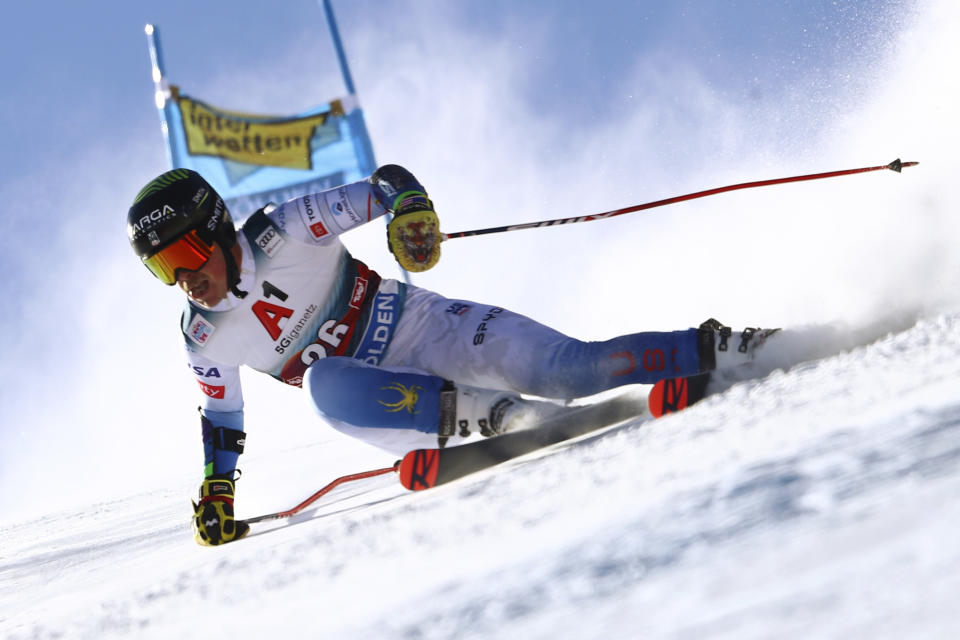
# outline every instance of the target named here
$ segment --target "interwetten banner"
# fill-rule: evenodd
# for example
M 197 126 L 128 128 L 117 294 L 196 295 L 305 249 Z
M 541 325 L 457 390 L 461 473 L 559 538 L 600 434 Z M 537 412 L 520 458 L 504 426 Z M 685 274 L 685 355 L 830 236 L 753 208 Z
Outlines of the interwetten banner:
M 173 167 L 193 169 L 205 177 L 221 194 L 235 219 L 241 219 L 270 202 L 277 204 L 306 193 L 312 193 L 364 178 L 375 170 L 372 148 L 364 124 L 362 113 L 354 96 L 335 100 L 295 116 L 283 117 L 247 114 L 220 109 L 181 93 L 177 87 L 170 85 L 170 94 L 163 107 L 168 130 L 166 137 Z

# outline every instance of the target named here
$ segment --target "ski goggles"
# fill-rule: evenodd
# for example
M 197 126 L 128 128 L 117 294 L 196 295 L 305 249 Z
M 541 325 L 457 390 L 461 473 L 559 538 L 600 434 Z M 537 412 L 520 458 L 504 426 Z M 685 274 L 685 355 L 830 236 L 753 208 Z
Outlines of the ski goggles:
M 196 230 L 192 230 L 173 243 L 143 261 L 147 268 L 159 279 L 168 286 L 177 283 L 176 271 L 180 269 L 191 271 L 199 270 L 212 255 L 214 245 L 205 243 L 199 236 Z

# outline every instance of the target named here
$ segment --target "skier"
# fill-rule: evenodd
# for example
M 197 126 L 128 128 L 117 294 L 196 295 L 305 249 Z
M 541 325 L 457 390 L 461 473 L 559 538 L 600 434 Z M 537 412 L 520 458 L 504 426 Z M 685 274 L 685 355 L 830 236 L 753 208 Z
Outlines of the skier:
M 439 221 L 425 189 L 409 171 L 397 165 L 385 165 L 363 180 L 256 211 L 237 229 L 217 192 L 198 173 L 180 168 L 162 174 L 141 189 L 128 213 L 127 236 L 144 265 L 166 285 L 178 285 L 188 297 L 181 324 L 189 369 L 203 391 L 200 412 L 205 460 L 204 476 L 194 514 L 195 537 L 200 544 L 217 545 L 244 537 L 250 526 L 234 519 L 233 503 L 237 462 L 245 441 L 239 367 L 241 363 L 293 386 L 303 386 L 314 408 L 336 429 L 393 452 L 460 442 L 475 432 L 489 437 L 528 425 L 556 410 L 559 404 L 522 398 L 520 394 L 568 400 L 620 386 L 691 375 L 748 360 L 764 336 L 743 332 L 740 344 L 728 349 L 729 330 L 713 322 L 682 331 L 637 333 L 599 342 L 582 342 L 499 306 L 443 297 L 436 293 L 381 276 L 350 255 L 337 235 L 393 211 L 387 232 L 389 249 L 404 268 L 415 273 L 433 267 L 440 258 Z

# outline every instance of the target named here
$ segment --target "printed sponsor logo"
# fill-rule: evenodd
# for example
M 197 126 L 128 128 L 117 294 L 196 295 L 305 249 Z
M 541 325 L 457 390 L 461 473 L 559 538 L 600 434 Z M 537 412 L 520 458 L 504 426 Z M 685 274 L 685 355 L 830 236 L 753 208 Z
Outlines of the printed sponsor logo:
M 408 387 L 398 382 L 396 382 L 388 386 L 380 388 L 381 390 L 396 391 L 400 394 L 400 398 L 388 403 L 378 399 L 378 403 L 386 407 L 386 411 L 390 413 L 396 413 L 405 410 L 412 415 L 418 413 L 416 408 L 419 401 L 419 392 L 424 389 L 417 385 L 412 385 Z
M 315 240 L 319 240 L 329 234 L 328 230 L 322 222 L 313 196 L 308 195 L 300 198 L 296 201 L 298 211 L 305 226 L 309 229 Z
M 317 213 L 312 196 L 306 195 L 301 198 L 300 203 L 302 205 L 301 214 L 302 216 L 306 216 L 306 218 L 310 223 L 316 219 Z
M 398 192 L 394 186 L 387 180 L 383 179 L 378 179 L 377 184 L 381 189 L 385 195 L 392 199 Z
M 400 468 L 401 482 L 407 489 L 418 490 L 435 486 L 438 469 L 439 453 L 438 449 L 419 449 L 412 452 L 412 459 L 405 458 Z
M 197 381 L 204 394 L 213 399 L 225 399 L 225 386 L 211 385 L 199 380 Z
M 221 199 L 217 198 L 214 209 L 214 213 L 208 220 L 206 224 L 208 230 L 215 231 L 220 224 L 222 218 L 225 205 Z
M 307 324 L 318 308 L 316 304 L 310 304 L 305 310 L 303 314 L 292 328 L 279 341 L 274 350 L 279 354 L 283 354 L 294 342 L 300 338 Z
M 325 195 L 327 206 L 333 215 L 337 224 L 342 230 L 346 230 L 361 223 L 362 219 L 352 205 L 349 199 L 346 187 L 342 187 L 329 192 Z
M 466 313 L 472 306 L 467 304 L 457 302 L 450 305 L 444 312 L 460 316 Z
M 481 322 L 478 326 L 472 343 L 476 346 L 481 345 L 485 339 L 486 333 L 489 328 L 489 323 L 505 310 L 498 307 L 493 307 L 483 317 Z
M 317 204 L 313 196 L 304 196 L 297 201 L 297 209 L 300 213 L 300 217 L 314 239 L 318 241 L 330 234 L 320 217 L 320 213 L 317 209 Z
M 270 258 L 282 247 L 285 241 L 275 227 L 270 225 L 262 233 L 258 235 L 255 241 L 258 247 Z
M 257 318 L 270 336 L 271 340 L 277 340 L 282 333 L 281 322 L 290 318 L 294 313 L 294 309 L 269 302 L 261 299 L 256 301 L 251 307 L 251 311 Z
M 193 155 L 213 156 L 248 164 L 306 170 L 312 169 L 311 158 L 312 142 L 319 137 L 323 145 L 339 139 L 338 116 L 343 116 L 343 104 L 333 100 L 330 111 L 298 118 L 251 118 L 221 110 L 181 94 L 178 100 L 188 150 Z
M 217 367 L 213 367 L 207 368 L 200 366 L 190 365 L 188 362 L 187 366 L 193 371 L 195 375 L 203 377 L 214 377 L 218 378 L 222 377 Z
M 319 221 L 309 226 L 310 231 L 314 238 L 318 240 L 324 237 L 329 233 L 325 227 L 322 222 Z
M 380 290 L 375 297 L 371 319 L 367 329 L 354 357 L 360 359 L 369 364 L 378 365 L 390 341 L 396 318 L 397 294 L 387 294 Z
M 360 305 L 364 299 L 367 291 L 368 282 L 367 279 L 360 277 L 356 277 L 354 286 L 349 304 L 350 307 L 356 309 L 360 309 Z
M 660 410 L 661 415 L 678 411 L 686 407 L 688 403 L 689 393 L 689 384 L 686 378 L 669 378 L 664 381 Z
M 206 344 L 215 331 L 216 327 L 202 316 L 197 313 L 192 320 L 187 333 L 188 336 L 193 342 L 202 347 Z
M 164 204 L 163 206 L 144 215 L 137 221 L 133 225 L 134 235 L 139 235 L 144 229 L 151 229 L 155 227 L 161 222 L 175 215 L 176 211 L 170 205 Z

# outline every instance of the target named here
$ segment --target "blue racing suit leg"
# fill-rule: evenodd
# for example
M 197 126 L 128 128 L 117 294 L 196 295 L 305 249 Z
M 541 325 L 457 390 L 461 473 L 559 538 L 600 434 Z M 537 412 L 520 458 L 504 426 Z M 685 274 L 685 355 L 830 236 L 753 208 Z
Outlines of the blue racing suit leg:
M 327 357 L 314 362 L 306 371 L 302 385 L 309 393 L 312 404 L 319 413 L 329 419 L 361 427 L 404 429 L 436 434 L 439 426 L 440 393 L 445 381 L 437 376 L 378 367 L 350 357 Z

